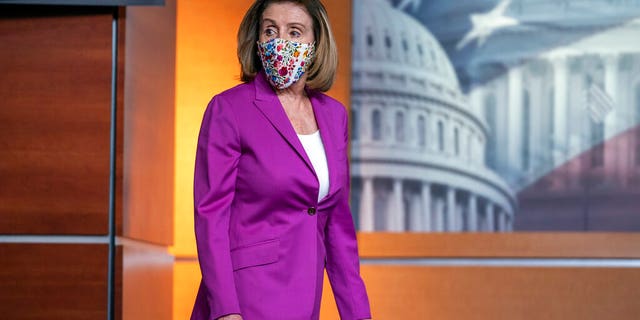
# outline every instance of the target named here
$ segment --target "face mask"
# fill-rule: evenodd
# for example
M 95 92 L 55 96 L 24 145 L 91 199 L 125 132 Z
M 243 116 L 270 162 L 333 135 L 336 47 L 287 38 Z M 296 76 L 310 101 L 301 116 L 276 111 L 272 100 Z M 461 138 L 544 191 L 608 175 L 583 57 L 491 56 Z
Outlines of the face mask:
M 315 50 L 315 43 L 307 44 L 291 41 L 279 38 L 275 38 L 262 43 L 258 42 L 258 52 L 268 79 L 271 84 L 278 89 L 283 89 L 288 87 L 297 82 L 307 69 L 313 58 Z

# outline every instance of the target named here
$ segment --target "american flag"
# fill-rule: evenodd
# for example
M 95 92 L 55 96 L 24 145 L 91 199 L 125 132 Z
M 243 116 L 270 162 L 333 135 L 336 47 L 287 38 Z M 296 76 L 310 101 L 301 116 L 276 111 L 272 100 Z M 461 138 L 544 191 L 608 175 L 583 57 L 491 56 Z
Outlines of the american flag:
M 584 90 L 583 94 L 584 100 L 584 105 L 588 112 L 594 122 L 599 123 L 603 122 L 613 109 L 614 107 L 614 102 L 612 97 L 608 94 L 605 91 L 601 86 L 594 83 L 592 83 L 588 88 Z
M 640 55 L 640 0 L 619 1 L 603 0 L 472 0 L 460 1 L 438 0 L 389 0 L 391 4 L 418 20 L 435 36 L 447 54 L 458 76 L 463 92 L 470 94 L 476 88 L 481 88 L 496 79 L 507 76 L 511 71 L 538 59 L 553 57 L 559 52 L 580 51 L 584 44 L 602 43 L 596 60 L 588 52 L 566 65 L 566 88 L 562 87 L 571 97 L 566 105 L 566 116 L 570 118 L 564 143 L 549 147 L 555 149 L 536 159 L 540 172 L 531 179 L 531 170 L 511 180 L 514 171 L 496 172 L 509 181 L 523 181 L 521 176 L 530 176 L 523 185 L 513 187 L 518 193 L 521 210 L 516 216 L 516 230 L 625 230 L 640 231 L 640 94 L 640 70 L 634 67 Z M 575 185 L 567 187 L 582 190 L 562 207 L 545 207 L 566 190 L 558 190 L 556 182 L 572 175 L 577 177 Z M 539 104 L 550 104 L 553 116 L 557 107 L 553 97 Z M 573 209 L 580 218 L 561 216 Z M 609 61 L 602 57 L 614 53 L 619 58 Z M 550 145 L 554 145 L 558 133 L 551 132 Z M 606 75 L 611 69 L 625 75 Z M 559 162 L 552 155 L 562 154 L 565 158 Z M 559 130 L 554 124 L 543 128 Z M 587 69 L 596 74 L 580 74 Z M 558 96 L 559 87 L 552 93 Z M 554 85 L 553 74 L 549 82 Z M 621 165 L 629 168 L 620 171 Z M 617 99 L 621 92 L 624 99 Z
M 550 51 L 557 47 L 564 46 L 624 24 L 640 16 L 640 1 L 580 0 L 474 0 L 457 1 L 437 0 L 424 1 L 418 0 L 389 0 L 394 4 L 421 22 L 434 34 L 448 54 L 456 70 L 464 89 L 468 89 L 473 85 L 486 81 L 507 71 L 512 67 Z

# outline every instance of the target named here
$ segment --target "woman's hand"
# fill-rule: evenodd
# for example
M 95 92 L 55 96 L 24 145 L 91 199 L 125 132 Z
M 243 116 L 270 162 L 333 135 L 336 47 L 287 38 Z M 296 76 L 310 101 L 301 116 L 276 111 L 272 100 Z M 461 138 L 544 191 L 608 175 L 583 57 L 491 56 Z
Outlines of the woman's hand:
M 219 318 L 216 320 L 243 320 L 241 316 L 242 315 L 236 314 L 231 314 Z

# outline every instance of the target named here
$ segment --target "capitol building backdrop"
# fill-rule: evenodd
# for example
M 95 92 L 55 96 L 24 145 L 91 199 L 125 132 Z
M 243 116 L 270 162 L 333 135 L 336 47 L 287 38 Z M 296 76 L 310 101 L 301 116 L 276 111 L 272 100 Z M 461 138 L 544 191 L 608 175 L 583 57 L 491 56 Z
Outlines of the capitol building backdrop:
M 441 32 L 437 37 L 411 12 L 425 6 L 418 1 L 354 0 L 353 6 L 352 88 L 351 103 L 351 141 L 352 213 L 360 231 L 425 232 L 503 232 L 516 230 L 609 231 L 640 231 L 640 133 L 640 66 L 640 22 L 632 19 L 603 31 L 555 46 L 514 63 L 505 61 L 503 70 L 481 81 L 468 81 L 462 86 L 449 54 L 463 46 L 479 46 L 480 39 L 461 43 L 460 34 Z M 501 2 L 487 14 L 518 15 L 571 10 L 571 0 L 566 5 L 537 1 Z M 525 29 L 491 34 L 493 45 L 513 44 L 514 35 L 524 41 L 537 35 Z M 440 23 L 469 19 L 464 11 L 447 13 Z M 475 62 L 479 65 L 500 63 L 500 55 L 488 56 Z

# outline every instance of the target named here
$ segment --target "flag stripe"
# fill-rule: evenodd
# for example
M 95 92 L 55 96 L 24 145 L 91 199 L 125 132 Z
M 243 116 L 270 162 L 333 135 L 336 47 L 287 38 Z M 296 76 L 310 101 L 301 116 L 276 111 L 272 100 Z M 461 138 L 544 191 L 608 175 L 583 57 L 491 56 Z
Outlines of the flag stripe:
M 599 87 L 595 87 L 594 91 L 593 89 L 592 91 L 594 96 L 600 100 L 601 100 L 604 105 L 603 106 L 610 110 L 613 108 L 613 101 L 609 95 L 601 89 Z

